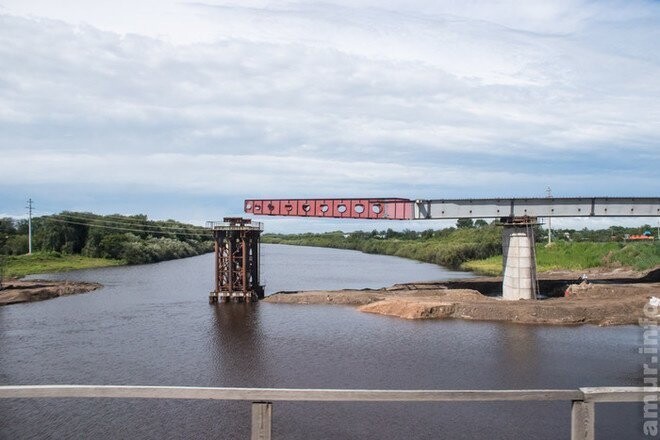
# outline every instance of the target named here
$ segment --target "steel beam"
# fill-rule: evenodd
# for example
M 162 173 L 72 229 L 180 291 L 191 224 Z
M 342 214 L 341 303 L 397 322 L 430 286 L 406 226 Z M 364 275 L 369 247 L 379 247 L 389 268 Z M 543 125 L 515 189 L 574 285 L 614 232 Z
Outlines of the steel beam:
M 244 207 L 245 213 L 256 215 L 315 217 L 338 218 L 371 219 L 413 220 L 413 201 L 408 199 L 390 198 L 363 198 L 359 199 L 349 198 L 342 199 L 256 199 L 245 200 Z
M 454 199 L 420 200 L 415 201 L 414 219 L 442 219 L 475 218 L 530 217 L 645 217 L 660 216 L 660 197 L 650 198 L 618 197 L 592 197 L 588 198 L 514 198 L 492 199 Z
M 323 199 L 253 199 L 245 200 L 244 209 L 246 213 L 256 215 L 369 219 L 394 220 L 522 217 L 651 217 L 660 216 L 660 197 L 600 197 L 546 198 L 511 198 L 411 200 L 399 198 Z

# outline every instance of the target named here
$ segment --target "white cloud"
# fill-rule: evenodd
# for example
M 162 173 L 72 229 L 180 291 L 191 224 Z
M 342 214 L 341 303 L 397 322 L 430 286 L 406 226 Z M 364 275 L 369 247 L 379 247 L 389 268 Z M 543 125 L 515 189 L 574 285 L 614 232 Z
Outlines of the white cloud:
M 660 159 L 660 54 L 655 43 L 660 35 L 660 5 L 643 1 L 443 1 L 330 1 L 326 2 L 212 1 L 201 3 L 147 0 L 106 3 L 69 0 L 56 2 L 4 0 L 0 16 L 0 151 L 4 168 L 0 181 L 9 193 L 24 185 L 56 187 L 83 182 L 88 189 L 131 188 L 135 191 L 217 195 L 346 196 L 463 197 L 533 195 L 550 183 L 562 195 L 652 195 L 660 189 L 655 163 Z
M 138 188 L 142 191 L 164 191 L 183 194 L 204 194 L 210 196 L 244 196 L 248 198 L 276 198 L 320 196 L 329 197 L 355 196 L 442 197 L 450 189 L 463 195 L 484 196 L 473 189 L 487 187 L 499 189 L 501 196 L 534 195 L 528 188 L 540 189 L 543 182 L 553 178 L 550 174 L 515 172 L 504 170 L 476 170 L 468 167 L 435 165 L 416 165 L 302 158 L 294 156 L 256 155 L 157 153 L 152 154 L 78 153 L 41 152 L 36 156 L 26 155 L 19 151 L 9 151 L 4 154 L 5 171 L 0 176 L 0 184 L 7 185 L 20 180 L 26 185 L 68 185 L 74 182 L 78 185 L 93 186 L 106 190 L 114 188 L 121 190 Z M 598 185 L 601 176 L 585 173 L 563 175 L 561 184 L 554 187 L 555 194 L 574 196 L 587 196 L 582 188 Z M 610 174 L 610 184 L 629 185 L 643 185 L 649 183 L 649 176 L 638 176 L 633 173 Z M 510 189 L 510 181 L 515 181 L 518 187 L 515 191 Z M 411 189 L 421 189 L 426 194 L 413 194 Z M 566 194 L 572 188 L 579 188 L 576 192 Z M 436 189 L 439 194 L 427 194 Z

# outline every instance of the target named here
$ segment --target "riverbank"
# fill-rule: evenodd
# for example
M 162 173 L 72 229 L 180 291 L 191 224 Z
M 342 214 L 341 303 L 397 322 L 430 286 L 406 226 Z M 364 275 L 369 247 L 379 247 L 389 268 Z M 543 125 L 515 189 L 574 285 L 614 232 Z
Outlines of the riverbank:
M 493 276 L 501 275 L 502 259 L 501 228 L 493 224 L 478 228 L 450 229 L 417 233 L 413 231 L 405 231 L 401 233 L 379 234 L 360 232 L 346 234 L 339 232 L 316 234 L 264 234 L 263 243 L 269 243 L 336 248 L 355 250 L 367 253 L 396 256 L 439 265 L 450 268 L 473 272 L 480 275 Z M 536 243 L 536 262 L 539 271 L 563 270 L 581 271 L 594 268 L 605 270 L 629 267 L 639 271 L 648 270 L 660 264 L 660 242 L 642 243 L 616 241 L 558 241 L 549 246 L 543 243 Z
M 502 321 L 531 324 L 570 325 L 579 324 L 612 325 L 637 324 L 644 315 L 644 306 L 652 296 L 660 297 L 660 282 L 657 278 L 660 271 L 659 267 L 654 270 L 642 273 L 630 271 L 601 272 L 599 277 L 592 271 L 589 283 L 568 284 L 566 296 L 536 300 L 503 301 L 500 297 L 487 296 L 474 289 L 452 287 L 485 283 L 501 283 L 501 278 L 481 278 L 443 283 L 420 283 L 395 285 L 389 288 L 356 290 L 292 292 L 282 292 L 267 297 L 264 301 L 275 303 L 300 304 L 340 304 L 357 306 L 360 311 L 409 319 L 461 319 L 487 321 Z M 572 271 L 540 275 L 549 281 L 576 280 L 581 274 Z
M 127 264 L 126 261 L 119 259 L 99 258 L 95 258 L 74 254 L 62 254 L 58 252 L 36 252 L 30 255 L 8 256 L 3 256 L 4 260 L 4 275 L 9 278 L 18 278 L 32 274 L 60 272 L 82 269 L 88 269 L 123 265 Z
M 19 303 L 38 301 L 64 296 L 90 292 L 102 287 L 101 284 L 95 283 L 60 281 L 45 281 L 37 280 L 33 281 L 13 280 L 8 280 L 3 283 L 3 290 L 0 290 L 0 306 Z

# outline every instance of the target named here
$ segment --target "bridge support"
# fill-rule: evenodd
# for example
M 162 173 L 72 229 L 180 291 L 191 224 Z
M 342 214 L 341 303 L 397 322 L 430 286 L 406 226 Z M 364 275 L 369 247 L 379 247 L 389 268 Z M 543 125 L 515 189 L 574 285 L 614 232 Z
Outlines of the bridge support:
M 525 217 L 502 218 L 503 232 L 503 300 L 536 299 L 538 292 L 534 233 L 533 226 L 537 224 L 535 218 Z
M 223 222 L 207 222 L 207 227 L 212 229 L 215 243 L 215 258 L 214 262 L 215 274 L 215 289 L 210 294 L 209 303 L 226 302 L 232 300 L 239 302 L 244 301 L 255 301 L 264 297 L 264 286 L 260 285 L 259 277 L 260 259 L 260 237 L 263 227 L 261 223 L 241 218 L 228 217 L 223 219 Z

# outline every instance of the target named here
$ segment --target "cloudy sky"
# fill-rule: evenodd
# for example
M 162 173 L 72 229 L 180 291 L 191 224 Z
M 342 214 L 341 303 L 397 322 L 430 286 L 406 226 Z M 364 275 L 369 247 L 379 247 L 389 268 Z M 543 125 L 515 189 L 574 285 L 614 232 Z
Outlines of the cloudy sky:
M 543 196 L 548 185 L 556 196 L 657 196 L 660 192 L 660 2 L 645 0 L 532 0 L 520 1 L 340 0 L 314 1 L 213 0 L 194 2 L 162 0 L 0 0 L 0 215 L 23 215 L 26 197 L 33 197 L 38 213 L 78 210 L 106 213 L 145 213 L 152 217 L 197 222 L 241 213 L 243 198 L 380 196 L 416 198 Z M 268 222 L 272 230 L 371 229 L 374 224 L 286 219 Z M 400 227 L 428 228 L 425 224 L 396 224 Z

